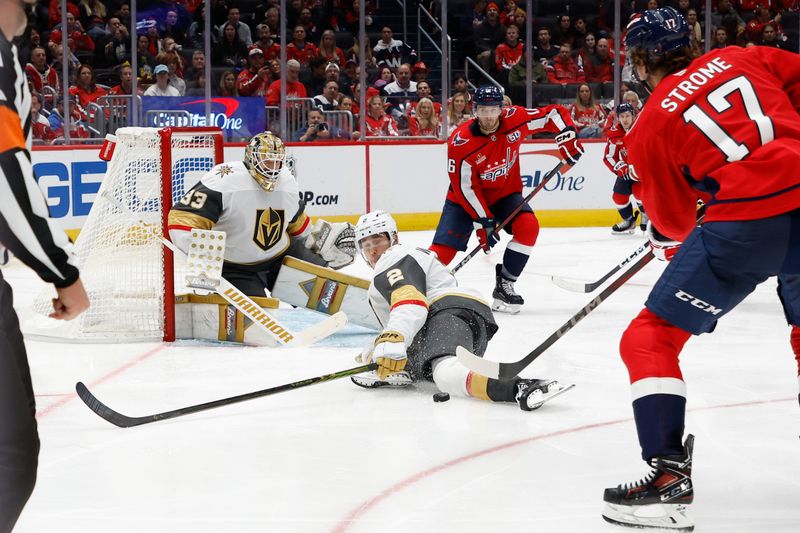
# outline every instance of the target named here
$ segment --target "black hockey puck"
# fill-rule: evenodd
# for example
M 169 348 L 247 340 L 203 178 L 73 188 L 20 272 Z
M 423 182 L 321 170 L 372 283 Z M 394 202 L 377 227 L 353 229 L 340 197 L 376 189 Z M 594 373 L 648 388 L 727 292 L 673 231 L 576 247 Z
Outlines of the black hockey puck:
M 444 392 L 438 392 L 433 395 L 433 401 L 438 403 L 439 402 L 445 402 L 450 400 L 450 396 L 448 393 Z

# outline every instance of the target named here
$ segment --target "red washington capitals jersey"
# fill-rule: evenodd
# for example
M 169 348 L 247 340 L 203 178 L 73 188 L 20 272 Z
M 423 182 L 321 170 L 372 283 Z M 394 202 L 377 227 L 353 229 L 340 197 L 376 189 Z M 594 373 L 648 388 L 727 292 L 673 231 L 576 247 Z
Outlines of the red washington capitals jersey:
M 750 220 L 778 215 L 800 207 L 800 55 L 772 48 L 757 46 L 748 48 L 730 47 L 712 51 L 693 61 L 688 68 L 667 76 L 657 85 L 644 110 L 626 137 L 628 159 L 642 185 L 642 200 L 649 216 L 660 232 L 673 239 L 684 240 L 695 225 L 697 197 L 709 202 L 705 221 Z
M 626 132 L 619 123 L 607 131 L 607 143 L 605 148 L 603 160 L 606 166 L 615 174 L 615 166 L 620 163 L 626 163 L 628 151 L 625 139 Z
M 475 219 L 482 217 L 493 217 L 489 207 L 501 198 L 522 190 L 518 158 L 520 145 L 527 135 L 545 131 L 555 133 L 574 125 L 566 109 L 556 104 L 536 109 L 529 109 L 519 106 L 511 106 L 503 109 L 497 131 L 489 135 L 482 134 L 476 118 L 464 123 L 454 130 L 448 142 L 448 172 L 451 184 L 446 198 L 459 204 Z

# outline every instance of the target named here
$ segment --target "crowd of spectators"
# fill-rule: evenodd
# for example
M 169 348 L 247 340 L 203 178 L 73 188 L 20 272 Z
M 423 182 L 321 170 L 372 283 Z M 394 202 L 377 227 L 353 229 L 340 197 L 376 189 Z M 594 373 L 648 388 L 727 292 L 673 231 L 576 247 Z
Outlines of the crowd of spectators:
M 291 0 L 287 2 L 286 39 L 286 80 L 281 80 L 280 18 L 277 0 L 241 3 L 230 0 L 211 0 L 211 28 L 205 28 L 206 3 L 196 0 L 138 1 L 136 21 L 131 20 L 130 4 L 123 0 L 67 0 L 66 23 L 62 23 L 61 0 L 41 0 L 31 9 L 28 29 L 17 45 L 37 107 L 34 122 L 35 138 L 48 142 L 62 137 L 66 122 L 73 138 L 101 136 L 98 119 L 109 119 L 109 101 L 131 99 L 134 77 L 138 96 L 204 96 L 207 83 L 213 96 L 263 98 L 268 109 L 279 107 L 282 86 L 290 99 L 308 99 L 313 110 L 302 109 L 303 126 L 285 135 L 299 142 L 393 136 L 438 137 L 445 135 L 471 115 L 470 87 L 490 80 L 503 86 L 514 103 L 524 104 L 528 86 L 534 87 L 535 104 L 554 103 L 568 105 L 583 137 L 600 137 L 613 122 L 613 75 L 616 62 L 623 70 L 621 94 L 637 96 L 624 62 L 624 50 L 615 58 L 613 38 L 613 1 L 576 3 L 568 14 L 537 14 L 532 21 L 532 79 L 528 80 L 525 54 L 527 14 L 515 0 L 451 2 L 448 31 L 456 44 L 457 67 L 468 57 L 481 68 L 470 71 L 471 81 L 459 73 L 452 79 L 445 109 L 438 86 L 439 74 L 428 79 L 430 71 L 411 44 L 396 38 L 392 24 L 382 24 L 374 2 L 366 1 L 367 45 L 363 55 L 367 69 L 366 131 L 359 132 L 359 2 L 343 0 Z M 782 20 L 800 9 L 800 0 L 712 0 L 710 48 L 759 45 L 789 48 Z M 693 47 L 705 48 L 705 2 L 697 0 L 622 0 L 623 23 L 636 11 L 671 5 L 683 13 L 689 23 Z M 211 80 L 206 79 L 206 34 L 211 40 Z M 62 89 L 68 87 L 70 119 L 63 118 Z M 436 15 L 436 1 L 421 4 Z M 61 54 L 64 38 L 69 52 L 67 59 Z M 131 32 L 135 32 L 135 51 L 131 46 Z M 66 61 L 68 80 L 61 79 Z M 339 117 L 332 125 L 325 117 Z M 136 57 L 136 73 L 130 67 Z M 445 116 L 448 132 L 442 129 Z

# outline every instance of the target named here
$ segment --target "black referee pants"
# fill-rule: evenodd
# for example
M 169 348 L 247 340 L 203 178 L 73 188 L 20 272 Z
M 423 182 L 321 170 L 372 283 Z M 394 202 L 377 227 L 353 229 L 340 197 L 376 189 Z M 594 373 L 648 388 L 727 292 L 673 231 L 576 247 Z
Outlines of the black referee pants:
M 11 531 L 34 488 L 38 463 L 39 441 L 35 416 L 35 402 L 25 348 L 17 316 L 12 306 L 13 300 L 11 287 L 3 279 L 0 272 L 0 533 Z

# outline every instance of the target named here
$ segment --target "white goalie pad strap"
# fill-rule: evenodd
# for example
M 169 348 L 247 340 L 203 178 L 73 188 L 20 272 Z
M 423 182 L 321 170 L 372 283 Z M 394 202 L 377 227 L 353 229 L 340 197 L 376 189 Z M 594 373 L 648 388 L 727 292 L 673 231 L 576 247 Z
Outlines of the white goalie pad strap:
M 354 260 L 356 255 L 355 236 L 354 227 L 349 223 L 330 223 L 321 219 L 314 224 L 310 235 L 306 238 L 305 246 L 322 257 L 331 268 L 338 269 L 351 264 Z
M 329 268 L 319 266 L 291 257 L 285 257 L 272 290 L 272 296 L 292 305 L 331 315 L 339 311 L 344 311 L 350 322 L 374 330 L 383 329 L 375 314 L 370 306 L 367 291 L 369 284 L 368 280 L 344 274 Z
M 224 258 L 226 235 L 223 231 L 192 229 L 187 254 L 187 264 L 186 285 L 198 290 L 212 292 L 216 290 L 220 283 Z
M 686 399 L 686 385 L 684 381 L 676 378 L 657 378 L 647 378 L 639 380 L 631 384 L 632 402 L 645 396 L 657 394 L 666 394 L 680 396 Z

